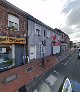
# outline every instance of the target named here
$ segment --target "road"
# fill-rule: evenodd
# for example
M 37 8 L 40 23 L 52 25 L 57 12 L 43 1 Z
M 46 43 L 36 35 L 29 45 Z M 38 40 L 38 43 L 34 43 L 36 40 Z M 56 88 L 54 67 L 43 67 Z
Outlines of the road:
M 29 89 L 32 89 L 28 92 L 61 92 L 59 90 L 61 86 L 61 84 L 62 84 L 64 79 L 66 76 L 70 79 L 78 83 L 80 83 L 80 60 L 78 59 L 77 58 L 77 51 L 74 52 L 74 53 L 70 55 L 62 61 L 60 62 L 52 69 L 45 74 L 36 79 L 33 83 L 30 84 L 30 88 L 28 85 Z M 74 88 L 75 91 L 72 92 L 79 92 L 80 92 L 80 89 L 77 88 Z M 35 83 L 34 84 L 34 85 L 31 84 Z M 78 90 L 76 91 L 75 89 L 76 89 Z
M 80 83 L 80 59 L 77 58 L 78 54 L 76 50 L 70 57 L 66 58 L 67 59 L 61 62 L 55 67 L 55 71 L 60 74 L 60 77 L 64 77 L 63 78 L 67 76 L 68 78 L 76 82 L 76 83 Z M 80 92 L 80 88 L 78 89 L 77 90 L 76 92 Z
M 64 76 L 68 76 L 69 78 L 74 80 L 80 83 L 80 59 L 77 59 L 77 51 L 74 52 L 76 53 L 74 53 L 68 58 L 64 61 L 59 63 L 55 68 L 55 71 L 59 73 L 60 75 Z

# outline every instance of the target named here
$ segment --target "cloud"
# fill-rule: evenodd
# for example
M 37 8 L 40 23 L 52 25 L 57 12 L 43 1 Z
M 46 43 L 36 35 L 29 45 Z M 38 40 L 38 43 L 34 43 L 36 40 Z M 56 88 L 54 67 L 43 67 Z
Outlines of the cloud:
M 79 32 L 75 34 L 75 37 L 78 38 L 80 37 L 80 32 Z
M 74 32 L 75 31 L 71 28 L 69 27 L 66 27 L 62 28 L 62 30 L 63 31 L 67 34 L 73 34 Z
M 68 0 L 68 1 L 65 5 L 63 10 L 62 11 L 65 16 L 64 15 L 64 19 L 65 19 L 63 28 L 62 28 L 65 33 L 69 35 L 70 39 L 73 41 L 79 42 L 80 40 L 80 0 Z
M 77 7 L 73 9 L 67 14 L 66 23 L 68 26 L 76 25 L 76 26 L 80 24 L 80 6 Z
M 64 9 L 62 11 L 66 14 L 72 9 L 73 9 L 78 6 L 80 5 L 80 0 L 68 0 L 66 4 L 65 5 Z

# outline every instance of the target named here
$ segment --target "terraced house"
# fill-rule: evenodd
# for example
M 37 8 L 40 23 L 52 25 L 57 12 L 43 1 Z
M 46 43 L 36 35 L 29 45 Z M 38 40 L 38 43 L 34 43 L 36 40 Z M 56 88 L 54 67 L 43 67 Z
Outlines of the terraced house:
M 55 28 L 56 29 L 53 29 L 50 27 L 46 25 L 37 19 L 32 16 L 28 14 L 28 51 L 29 61 L 28 59 L 29 63 L 32 59 L 36 59 L 40 58 L 38 59 L 45 57 L 62 52 L 69 49 L 69 39 L 68 35 L 67 35 L 59 29 Z
M 7 68 L 11 68 L 13 66 L 18 66 L 26 63 L 26 57 L 25 59 L 27 51 L 24 49 L 28 48 L 26 47 L 26 43 L 27 27 L 27 20 L 25 12 L 24 12 L 21 10 L 17 8 L 13 5 L 4 0 L 0 0 L 0 71 L 6 70 Z

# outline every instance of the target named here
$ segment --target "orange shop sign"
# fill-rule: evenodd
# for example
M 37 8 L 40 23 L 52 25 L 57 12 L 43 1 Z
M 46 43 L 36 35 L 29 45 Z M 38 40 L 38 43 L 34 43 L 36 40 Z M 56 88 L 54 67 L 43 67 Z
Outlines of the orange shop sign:
M 12 37 L 4 36 L 0 36 L 0 44 L 26 44 L 26 39 L 24 38 L 20 38 Z

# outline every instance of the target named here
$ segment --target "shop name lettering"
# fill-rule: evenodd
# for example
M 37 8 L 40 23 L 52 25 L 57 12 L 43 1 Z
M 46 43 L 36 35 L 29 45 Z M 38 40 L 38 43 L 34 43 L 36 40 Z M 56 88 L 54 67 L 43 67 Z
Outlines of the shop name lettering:
M 19 40 L 12 38 L 7 39 L 11 42 L 24 42 L 24 40 Z
M 21 40 L 13 38 L 0 38 L 0 42 L 4 41 L 15 42 L 25 42 L 25 40 Z

